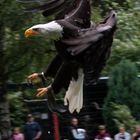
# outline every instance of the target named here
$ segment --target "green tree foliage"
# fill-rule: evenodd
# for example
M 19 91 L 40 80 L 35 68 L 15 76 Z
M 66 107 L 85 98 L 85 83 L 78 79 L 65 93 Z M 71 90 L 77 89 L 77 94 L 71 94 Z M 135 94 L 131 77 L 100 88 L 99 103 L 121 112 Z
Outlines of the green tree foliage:
M 115 123 L 117 127 L 124 126 L 128 132 L 133 133 L 134 131 L 135 126 L 139 124 L 139 121 L 135 121 L 137 120 L 132 116 L 131 111 L 128 107 L 127 105 L 121 105 L 113 103 L 112 102 L 113 113 L 112 111 L 113 120 Z
M 115 127 L 116 126 L 113 120 L 114 120 L 113 111 L 114 113 L 114 107 L 112 107 L 112 103 L 114 103 L 118 105 L 125 105 L 129 108 L 131 112 L 133 117 L 137 120 L 140 118 L 140 113 L 139 115 L 140 110 L 139 105 L 140 107 L 139 97 L 140 99 L 140 81 L 138 77 L 137 78 L 138 71 L 135 65 L 135 64 L 128 60 L 122 60 L 119 64 L 114 67 L 110 73 L 109 78 L 110 76 L 108 84 L 109 90 L 107 97 L 105 100 L 104 108 L 103 111 L 103 115 L 105 119 L 106 122 L 111 130 L 113 130 Z M 127 112 L 123 112 L 124 114 Z
M 29 38 L 29 39 L 24 38 L 23 33 L 25 29 L 35 24 L 43 23 L 50 19 L 43 19 L 40 13 L 31 14 L 23 13 L 24 5 L 19 3 L 15 0 L 1 0 L 0 3 L 0 19 L 1 17 L 0 26 L 0 77 L 0 121 L 0 130 L 4 130 L 4 132 L 0 132 L 5 136 L 6 136 L 10 126 L 9 113 L 9 99 L 7 99 L 8 93 L 6 87 L 5 89 L 7 81 L 18 82 L 23 82 L 30 73 L 35 72 L 39 72 L 43 70 L 46 66 L 54 54 L 54 48 L 52 42 L 46 42 L 44 38 L 40 37 Z M 93 0 L 92 5 L 92 18 L 94 22 L 101 21 L 102 17 L 105 16 L 109 9 L 115 9 L 118 14 L 118 24 L 119 22 L 118 30 L 116 34 L 116 37 L 114 41 L 114 45 L 111 58 L 104 72 L 107 74 L 110 69 L 124 57 L 131 59 L 134 63 L 135 61 L 139 67 L 139 56 L 140 48 L 139 50 L 140 41 L 139 43 L 140 37 L 139 33 L 140 25 L 140 17 L 139 6 L 138 0 L 127 0 L 123 1 L 119 0 L 111 0 L 113 1 L 105 0 Z M 9 97 L 13 100 L 17 100 L 16 102 L 20 104 L 21 98 L 15 98 Z M 16 113 L 11 112 L 13 117 Z M 21 108 L 22 111 L 22 105 L 19 105 Z M 8 139 L 3 137 L 3 140 Z M 34 93 L 30 92 L 30 95 Z M 15 107 L 10 104 L 13 108 Z
M 24 121 L 24 117 L 26 117 L 22 115 L 25 114 L 28 110 L 26 108 L 22 108 L 24 107 L 23 97 L 22 99 L 22 94 L 23 93 L 19 92 L 12 93 L 14 92 L 10 93 L 8 97 L 10 101 L 10 113 L 11 111 L 10 116 L 11 120 L 11 124 L 14 128 L 16 126 L 21 127 L 21 124 L 22 126 L 25 122 Z
M 114 1 L 106 2 L 110 5 L 113 5 L 110 7 L 115 7 L 112 9 L 116 9 L 116 10 L 118 17 L 118 28 L 116 32 L 113 44 L 111 57 L 105 70 L 106 73 L 108 73 L 115 64 L 119 63 L 122 59 L 124 57 L 127 59 L 129 59 L 137 65 L 139 72 L 140 70 L 140 62 L 139 64 L 140 59 L 139 55 L 140 51 L 140 3 L 136 0 L 128 0 L 121 2 Z
M 39 71 L 40 67 L 46 66 L 49 60 L 52 55 L 51 53 L 53 48 L 51 46 L 50 48 L 50 43 L 45 41 L 43 38 L 33 38 L 27 39 L 23 36 L 24 30 L 34 24 L 38 24 L 40 22 L 44 22 L 41 15 L 37 14 L 36 16 L 33 14 L 22 13 L 23 11 L 23 6 L 19 4 L 16 0 L 10 1 L 12 0 L 3 0 L 1 1 L 0 2 L 0 15 L 1 19 L 0 26 L 0 59 L 1 57 L 0 66 L 0 125 L 0 135 L 2 135 L 2 139 L 4 140 L 8 140 L 10 136 L 9 130 L 10 126 L 10 122 L 9 101 L 7 92 L 6 85 L 8 81 L 17 82 L 22 82 L 25 78 L 26 80 L 26 76 L 35 71 Z M 17 103 L 18 101 L 18 97 L 17 99 Z
M 31 71 L 35 71 L 40 69 L 45 64 L 47 65 L 48 61 L 50 60 L 51 54 L 53 47 L 51 47 L 49 42 L 45 39 L 41 37 L 36 37 L 30 38 L 28 39 L 24 37 L 24 30 L 35 24 L 37 24 L 45 22 L 43 16 L 40 16 L 40 13 L 36 14 L 29 13 L 23 13 L 24 9 L 23 5 L 17 2 L 18 1 L 13 1 L 7 0 L 1 4 L 2 6 L 2 12 L 0 13 L 1 19 L 3 23 L 2 29 L 4 30 L 3 33 L 2 39 L 3 49 L 2 51 L 4 56 L 3 55 L 4 62 L 5 72 L 8 76 L 8 80 L 18 81 L 23 81 L 25 75 L 29 73 Z M 46 54 L 50 53 L 49 54 L 49 55 Z M 18 76 L 15 75 L 18 74 Z

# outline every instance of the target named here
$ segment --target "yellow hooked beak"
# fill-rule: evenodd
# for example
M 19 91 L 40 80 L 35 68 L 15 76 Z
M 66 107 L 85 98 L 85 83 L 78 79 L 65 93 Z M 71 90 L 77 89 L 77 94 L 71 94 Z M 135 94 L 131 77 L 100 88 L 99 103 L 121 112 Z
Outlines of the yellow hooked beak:
M 26 37 L 27 37 L 39 34 L 39 33 L 30 28 L 26 30 L 24 34 L 25 36 Z

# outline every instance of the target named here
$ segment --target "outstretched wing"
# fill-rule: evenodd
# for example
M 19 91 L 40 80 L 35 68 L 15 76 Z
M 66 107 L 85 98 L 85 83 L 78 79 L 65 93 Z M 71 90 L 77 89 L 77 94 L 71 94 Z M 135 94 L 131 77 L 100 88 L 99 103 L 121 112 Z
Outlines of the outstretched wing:
M 96 81 L 100 75 L 101 71 L 105 65 L 110 55 L 112 43 L 113 41 L 113 36 L 116 29 L 116 22 L 117 22 L 116 18 L 116 14 L 113 10 L 107 17 L 107 18 L 96 27 L 94 28 L 90 28 L 82 30 L 79 31 L 79 36 L 75 37 L 76 38 L 63 39 L 63 43 L 68 46 L 67 49 L 68 52 L 75 57 L 81 59 L 79 59 L 83 65 L 84 69 L 85 79 L 84 78 L 86 86 L 87 85 L 91 85 L 95 84 Z
M 81 28 L 89 28 L 91 23 L 90 22 L 90 17 L 91 13 L 90 6 L 90 1 L 88 0 L 75 0 L 75 4 L 74 2 L 75 6 L 73 7 L 73 11 L 72 9 L 65 17 L 65 21 L 66 21 L 72 24 Z
M 113 12 L 112 11 L 108 18 L 105 19 L 104 24 L 100 24 L 97 26 L 98 36 L 99 36 L 96 41 L 96 39 L 94 40 L 93 38 L 93 41 L 89 40 L 90 43 L 91 41 L 91 44 L 89 48 L 89 50 L 85 51 L 84 60 L 85 64 L 84 62 L 85 82 L 85 84 L 88 85 L 92 85 L 96 83 L 99 77 L 101 72 L 106 64 L 107 61 L 110 55 L 111 51 L 111 47 L 112 45 L 114 32 L 116 28 L 116 14 Z M 101 34 L 103 35 L 100 35 Z
M 66 21 L 71 23 L 77 26 L 82 26 L 80 27 L 86 28 L 90 27 L 90 1 L 88 0 L 16 0 L 23 3 L 31 4 L 31 8 L 26 9 L 25 12 L 36 12 L 41 11 L 44 16 L 46 17 L 50 16 L 55 15 L 55 19 L 65 19 Z
M 77 36 L 76 37 L 72 37 L 67 39 L 63 39 L 62 42 L 66 45 L 64 46 L 68 46 L 67 49 L 67 50 L 70 54 L 74 56 L 79 54 L 87 49 L 91 48 L 91 47 L 96 50 L 97 49 L 101 48 L 100 47 L 96 48 L 97 44 L 100 44 L 100 46 L 105 46 L 109 43 L 105 43 L 102 41 L 110 42 L 114 41 L 113 40 L 113 36 L 116 29 L 116 24 L 117 20 L 116 17 L 116 13 L 114 11 L 110 11 L 112 12 L 105 18 L 105 20 L 95 27 L 91 28 L 83 29 L 79 29 L 79 32 Z M 110 43 L 110 44 L 111 45 L 113 43 Z
M 31 4 L 31 7 L 25 10 L 25 12 L 35 12 L 42 11 L 42 13 L 45 17 L 53 15 L 57 15 L 55 16 L 60 19 L 60 18 L 64 18 L 65 14 L 67 14 L 68 11 L 70 11 L 73 4 L 74 0 L 28 0 L 30 1 L 26 0 L 16 0 L 23 3 L 27 3 Z M 61 15 L 59 14 L 62 13 Z
M 42 13 L 45 17 L 53 15 L 56 15 L 56 19 L 63 19 L 68 16 L 72 16 L 70 15 L 72 14 L 76 15 L 74 14 L 78 11 L 76 10 L 79 9 L 80 5 L 81 2 L 84 1 L 89 3 L 89 0 L 17 0 L 18 1 L 23 3 L 27 3 L 32 4 L 31 8 L 26 9 L 25 12 L 35 12 L 42 11 Z M 84 5 L 86 6 L 86 10 L 89 11 L 88 8 L 89 10 L 89 5 Z M 87 17 L 82 13 L 80 14 L 84 17 Z

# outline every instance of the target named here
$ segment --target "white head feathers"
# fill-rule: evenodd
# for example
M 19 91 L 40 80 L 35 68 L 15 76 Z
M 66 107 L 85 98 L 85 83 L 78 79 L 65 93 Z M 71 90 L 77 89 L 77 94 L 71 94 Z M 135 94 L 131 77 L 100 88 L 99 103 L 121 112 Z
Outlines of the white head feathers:
M 50 22 L 46 24 L 40 24 L 32 26 L 31 28 L 35 31 L 39 32 L 39 33 L 47 36 L 47 38 L 56 40 L 60 38 L 61 36 L 62 38 L 63 28 L 63 27 L 55 21 L 51 21 L 53 22 Z

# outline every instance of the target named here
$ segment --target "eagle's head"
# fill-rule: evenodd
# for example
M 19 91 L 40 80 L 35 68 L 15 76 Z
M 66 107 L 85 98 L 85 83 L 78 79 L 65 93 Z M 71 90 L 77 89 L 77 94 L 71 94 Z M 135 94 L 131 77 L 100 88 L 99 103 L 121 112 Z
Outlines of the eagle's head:
M 25 37 L 27 37 L 35 35 L 41 35 L 45 36 L 50 39 L 56 40 L 62 37 L 63 29 L 63 27 L 55 21 L 51 21 L 53 22 L 50 22 L 46 24 L 41 24 L 35 25 L 30 28 L 26 30 L 24 34 L 25 34 Z

